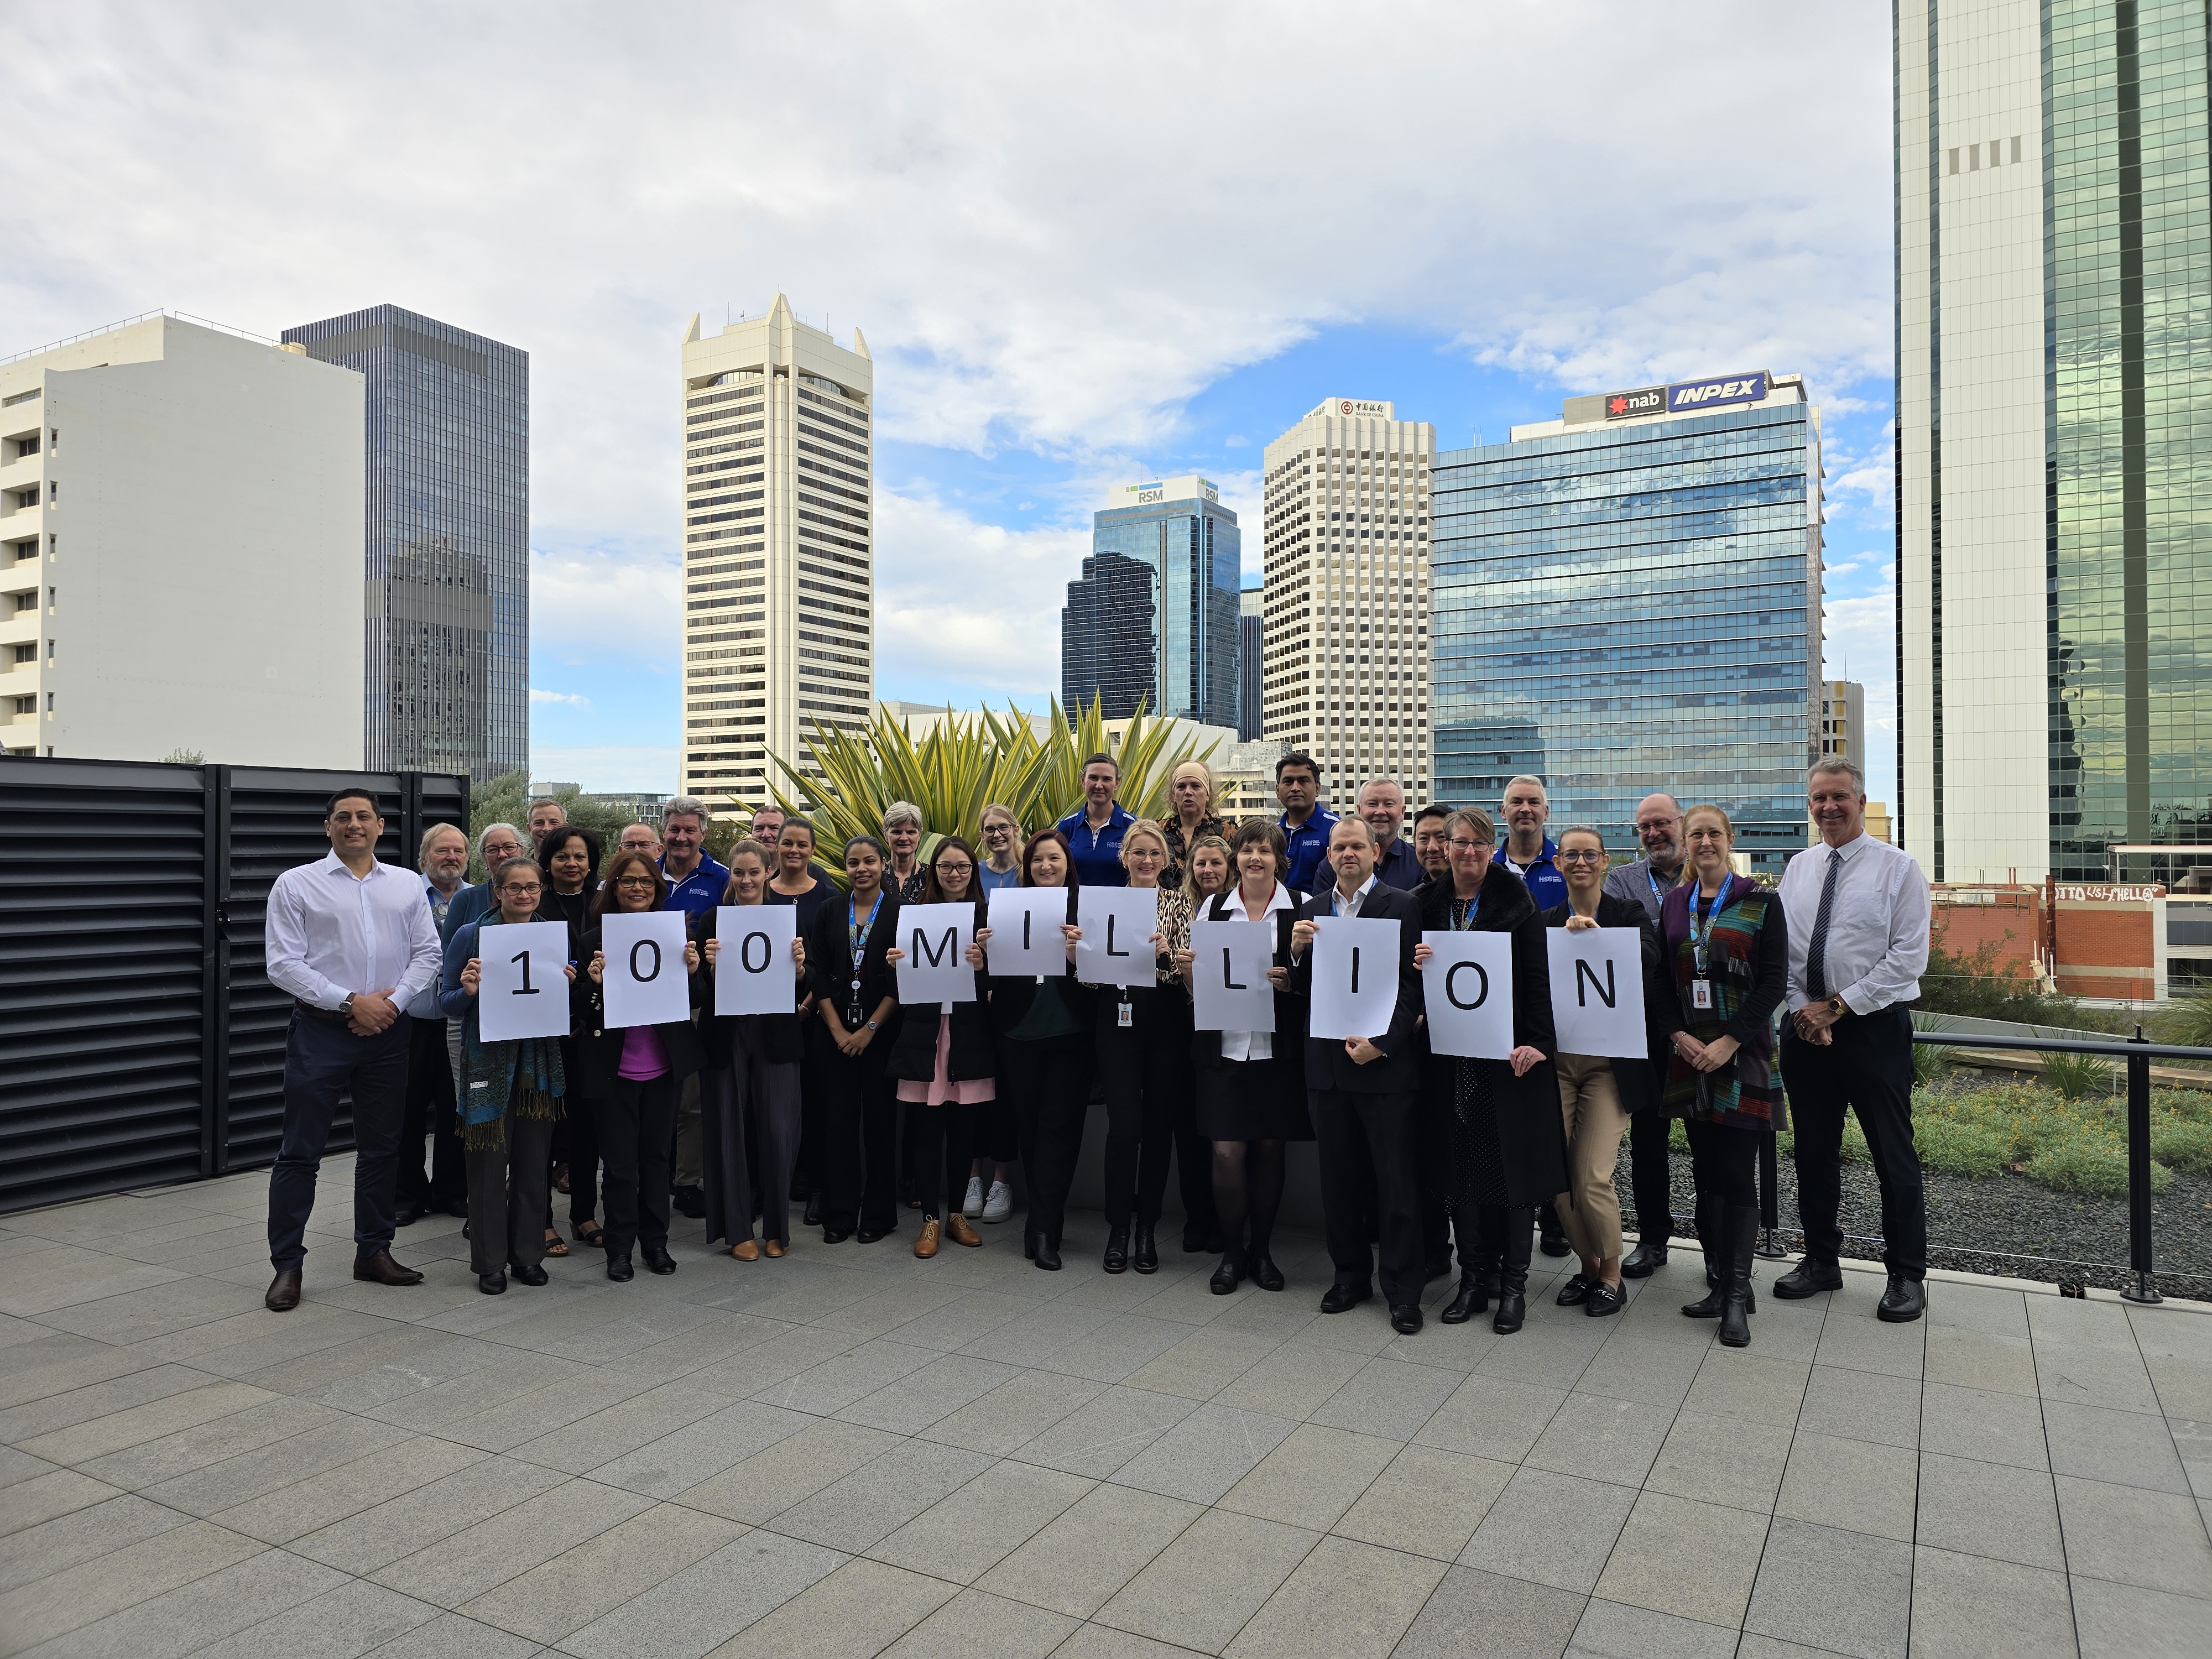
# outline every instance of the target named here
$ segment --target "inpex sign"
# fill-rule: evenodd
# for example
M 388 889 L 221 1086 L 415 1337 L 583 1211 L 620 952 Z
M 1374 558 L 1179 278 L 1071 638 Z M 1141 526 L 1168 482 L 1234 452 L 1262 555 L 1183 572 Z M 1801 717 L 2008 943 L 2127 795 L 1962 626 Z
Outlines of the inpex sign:
M 1764 370 L 1745 374 L 1714 377 L 1691 382 L 1670 384 L 1667 388 L 1666 410 L 1670 413 L 1701 410 L 1709 408 L 1761 400 L 1768 394 L 1768 375 Z

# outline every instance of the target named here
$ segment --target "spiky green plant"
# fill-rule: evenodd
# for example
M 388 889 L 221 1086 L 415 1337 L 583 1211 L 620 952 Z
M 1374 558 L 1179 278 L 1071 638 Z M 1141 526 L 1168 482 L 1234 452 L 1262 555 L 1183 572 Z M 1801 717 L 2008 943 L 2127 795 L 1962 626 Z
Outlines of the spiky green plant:
M 1054 699 L 1044 737 L 1039 738 L 1028 718 L 1011 706 L 1004 717 L 987 709 L 972 718 L 951 714 L 917 740 L 903 722 L 878 710 L 865 735 L 815 722 L 803 766 L 771 754 L 789 787 L 772 785 L 772 793 L 788 814 L 806 817 L 824 849 L 835 849 L 855 836 L 880 833 L 883 811 L 895 800 L 912 801 L 923 812 L 926 847 L 943 835 L 959 834 L 978 845 L 982 811 L 994 801 L 1012 806 L 1028 831 L 1049 824 L 1076 809 L 1082 802 L 1081 767 L 1087 756 L 1109 750 L 1101 702 L 1096 698 L 1070 721 Z M 1146 718 L 1140 707 L 1115 752 L 1122 774 L 1119 800 L 1137 816 L 1159 817 L 1166 809 L 1168 780 L 1186 758 L 1210 758 L 1215 745 L 1170 744 L 1170 726 Z M 802 793 L 814 809 L 802 812 L 798 802 Z M 822 860 L 835 871 L 835 856 Z

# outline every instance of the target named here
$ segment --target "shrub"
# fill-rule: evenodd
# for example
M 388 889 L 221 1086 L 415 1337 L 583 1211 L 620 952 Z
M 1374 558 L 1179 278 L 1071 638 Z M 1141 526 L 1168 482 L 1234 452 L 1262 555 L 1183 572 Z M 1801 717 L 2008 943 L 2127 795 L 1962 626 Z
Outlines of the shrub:
M 1979 1121 L 1967 1115 L 1931 1115 L 1916 1122 L 1915 1142 L 1924 1167 L 1940 1173 L 1976 1178 L 1990 1178 L 2002 1173 L 2013 1160 L 2013 1135 L 2007 1127 Z
M 2040 1066 L 2042 1079 L 2069 1101 L 2112 1092 L 2115 1070 L 2110 1062 L 2099 1055 L 2060 1051 L 2044 1054 Z
M 2153 1162 L 2198 1176 L 2212 1176 L 2212 1122 L 2198 1121 L 2154 1111 L 2152 1118 L 2150 1143 Z
M 2053 1146 L 2035 1154 L 2025 1171 L 2031 1178 L 2052 1189 L 2081 1196 L 2107 1200 L 2124 1198 L 2129 1191 L 2128 1163 L 2124 1144 L 2116 1146 L 2094 1142 L 2085 1138 Z M 2172 1182 L 2172 1171 L 2154 1162 L 2151 1167 L 2151 1187 L 2154 1192 L 2166 1190 Z

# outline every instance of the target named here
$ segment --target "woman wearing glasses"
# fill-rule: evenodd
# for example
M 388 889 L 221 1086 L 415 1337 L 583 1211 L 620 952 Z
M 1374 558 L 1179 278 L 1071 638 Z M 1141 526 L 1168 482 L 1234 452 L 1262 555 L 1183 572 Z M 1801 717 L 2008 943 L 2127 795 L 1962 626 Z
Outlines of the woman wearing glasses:
M 605 1174 L 606 1221 L 604 1233 L 608 1278 L 620 1283 L 634 1279 L 631 1255 L 635 1247 L 655 1275 L 673 1274 L 677 1266 L 666 1248 L 670 1223 L 670 1178 L 677 1105 L 683 1080 L 702 1070 L 705 1057 L 696 1030 L 689 1018 L 652 1026 L 608 1028 L 605 1022 L 603 922 L 609 914 L 644 914 L 665 908 L 667 887 L 653 860 L 640 851 L 617 853 L 593 906 L 594 922 L 585 936 L 592 992 L 577 1046 L 582 1091 L 594 1106 Z M 696 975 L 701 961 L 697 945 L 686 942 L 686 971 Z
M 1581 1268 L 1560 1290 L 1556 1299 L 1562 1307 L 1580 1304 L 1590 1317 L 1610 1316 L 1626 1305 L 1621 1274 L 1621 1218 L 1615 1179 L 1620 1143 L 1632 1113 L 1657 1104 L 1653 1068 L 1641 1058 L 1617 1064 L 1608 1058 L 1559 1053 L 1555 1069 L 1568 1151 L 1569 1189 L 1559 1194 L 1555 1207 L 1571 1242 L 1581 1258 Z M 1595 928 L 1635 929 L 1641 935 L 1647 1028 L 1679 1024 L 1664 1012 L 1673 1000 L 1670 982 L 1661 974 L 1658 936 L 1642 905 L 1601 892 L 1608 860 L 1597 830 L 1577 824 L 1558 836 L 1555 861 L 1565 881 L 1567 900 L 1543 914 L 1545 927 L 1577 932 Z
M 1779 895 L 1731 872 L 1733 825 L 1722 808 L 1710 804 L 1692 806 L 1685 816 L 1685 835 L 1692 878 L 1668 892 L 1660 911 L 1662 948 L 1674 988 L 1674 1055 L 1665 1090 L 1665 1110 L 1685 1120 L 1697 1182 L 1695 1224 L 1706 1256 L 1709 1295 L 1681 1310 L 1687 1317 L 1719 1319 L 1721 1343 L 1739 1347 L 1749 1343 L 1747 1316 L 1756 1312 L 1751 1275 L 1758 1220 L 1754 1170 L 1760 1133 L 1788 1127 L 1782 1082 L 1774 1065 L 1772 1019 L 1787 988 L 1788 933 Z
M 1004 1090 L 977 1107 L 973 1133 L 975 1158 L 969 1174 L 962 1210 L 966 1218 L 994 1224 L 1004 1221 L 1012 1212 L 1012 1167 L 1018 1157 L 1019 1138 L 1010 1098 Z M 984 855 L 976 870 L 978 899 L 988 901 L 988 893 L 1002 887 L 1019 887 L 1021 880 L 1019 857 L 1023 839 L 1019 820 L 1010 807 L 995 802 L 983 809 L 980 827 Z
M 941 1004 L 904 1004 L 888 1065 L 898 1099 L 906 1104 L 923 1222 L 913 1254 L 922 1260 L 936 1255 L 942 1236 L 968 1248 L 983 1242 L 962 1212 L 960 1202 L 968 1176 L 976 1114 L 995 1100 L 995 1050 L 980 971 L 970 1000 Z M 927 863 L 924 903 L 970 903 L 976 929 L 985 927 L 985 910 L 975 888 L 976 855 L 963 837 L 948 836 L 940 841 Z M 981 951 L 971 943 L 967 955 L 971 969 L 981 967 Z M 906 955 L 896 945 L 884 953 L 895 970 Z
M 1505 1060 L 1430 1054 L 1425 1067 L 1426 1109 L 1443 1115 L 1449 1154 L 1446 1202 L 1458 1243 L 1462 1277 L 1459 1291 L 1440 1316 L 1444 1323 L 1461 1323 L 1486 1309 L 1493 1275 L 1498 1295 L 1492 1330 L 1508 1334 L 1522 1328 L 1535 1203 L 1567 1186 L 1557 1088 L 1549 1074 L 1555 1039 L 1550 1000 L 1548 951 L 1543 921 L 1522 879 L 1497 860 L 1494 823 L 1478 808 L 1453 812 L 1443 825 L 1449 875 L 1420 888 L 1423 929 L 1503 933 L 1510 935 L 1514 1046 Z M 1426 963 L 1433 951 L 1424 943 L 1414 951 L 1417 963 Z

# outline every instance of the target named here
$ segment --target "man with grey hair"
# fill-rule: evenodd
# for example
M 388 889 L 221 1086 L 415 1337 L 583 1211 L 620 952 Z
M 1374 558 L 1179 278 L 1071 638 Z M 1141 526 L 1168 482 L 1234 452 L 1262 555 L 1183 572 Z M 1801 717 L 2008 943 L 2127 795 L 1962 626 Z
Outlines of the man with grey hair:
M 670 888 L 666 908 L 695 918 L 720 904 L 730 880 L 727 869 L 703 850 L 706 805 L 697 798 L 682 794 L 670 799 L 662 811 L 660 869 Z M 701 1113 L 701 1078 L 696 1073 L 684 1080 L 678 1097 L 671 1194 L 675 1208 L 690 1218 L 702 1218 L 705 1214 Z
M 1863 774 L 1853 761 L 1830 756 L 1816 763 L 1807 774 L 1808 807 L 1820 841 L 1790 860 L 1778 889 L 1790 940 L 1786 1008 L 1779 1060 L 1795 1117 L 1795 1155 L 1805 1257 L 1773 1286 L 1775 1295 L 1792 1300 L 1840 1288 L 1840 1146 L 1845 1109 L 1853 1111 L 1863 1131 L 1881 1188 L 1887 1285 L 1876 1316 L 1891 1323 L 1917 1320 L 1924 1311 L 1927 1255 L 1924 1187 L 1911 1127 L 1912 1030 L 1908 1005 L 1917 997 L 1929 950 L 1930 900 L 1928 883 L 1912 856 L 1866 835 Z
M 1671 1165 L 1668 1140 L 1672 1121 L 1656 1110 L 1646 1109 L 1631 1115 L 1632 1180 L 1638 1243 L 1620 1266 L 1624 1277 L 1644 1279 L 1667 1263 L 1673 1228 Z M 1687 875 L 1682 808 L 1673 795 L 1661 792 L 1644 796 L 1636 809 L 1636 830 L 1645 857 L 1610 869 L 1604 881 L 1603 894 L 1641 905 L 1656 929 L 1665 896 Z M 1664 1044 L 1655 1048 L 1651 1059 L 1663 1086 L 1671 1058 Z
M 1555 866 L 1556 842 L 1544 832 L 1551 811 L 1547 787 L 1541 779 L 1530 775 L 1517 775 L 1508 781 L 1502 803 L 1500 822 L 1508 832 L 1497 857 L 1524 882 L 1540 912 L 1566 901 L 1565 881 Z

